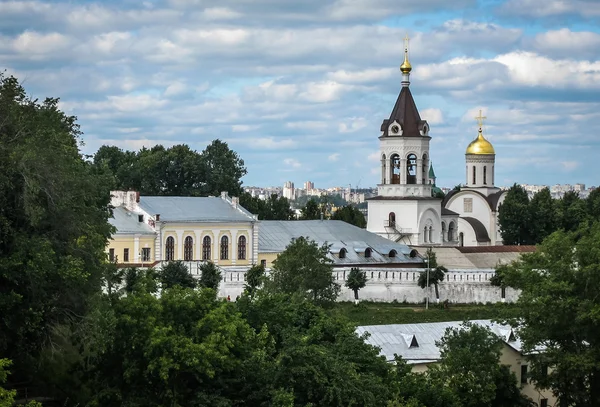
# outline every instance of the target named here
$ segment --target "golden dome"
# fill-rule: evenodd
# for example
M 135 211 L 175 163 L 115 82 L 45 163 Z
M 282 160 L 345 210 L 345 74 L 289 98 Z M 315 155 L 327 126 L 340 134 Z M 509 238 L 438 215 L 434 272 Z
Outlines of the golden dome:
M 466 154 L 483 155 L 495 154 L 495 151 L 491 143 L 483 137 L 482 131 L 480 127 L 479 133 L 476 139 L 471 142 L 468 146 L 466 150 Z
M 404 61 L 400 67 L 400 69 L 403 74 L 407 74 L 411 72 L 412 68 L 408 58 L 408 51 L 409 50 L 405 49 L 405 56 Z

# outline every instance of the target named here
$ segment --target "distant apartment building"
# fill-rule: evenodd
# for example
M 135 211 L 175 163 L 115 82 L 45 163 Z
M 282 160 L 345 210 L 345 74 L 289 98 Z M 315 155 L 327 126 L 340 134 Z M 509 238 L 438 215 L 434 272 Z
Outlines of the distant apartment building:
M 283 190 L 283 197 L 289 200 L 294 200 L 295 198 L 295 192 L 294 183 L 290 181 L 288 181 L 284 183 Z
M 310 181 L 306 181 L 304 184 L 304 189 L 308 195 L 310 191 L 314 189 L 314 183 Z

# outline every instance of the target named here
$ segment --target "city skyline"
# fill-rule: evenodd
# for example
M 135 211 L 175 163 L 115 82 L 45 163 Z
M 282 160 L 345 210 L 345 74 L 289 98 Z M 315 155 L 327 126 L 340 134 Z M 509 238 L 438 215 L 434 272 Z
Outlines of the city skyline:
M 600 27 L 600 4 L 591 0 L 581 0 L 565 3 L 558 0 L 459 0 L 451 3 L 441 0 L 306 1 L 300 5 L 281 0 L 231 1 L 158 0 L 154 1 L 37 1 L 0 3 L 0 68 L 18 77 L 33 97 L 60 97 L 64 112 L 78 116 L 84 134 L 82 151 L 89 155 L 104 143 L 138 151 L 141 146 L 187 144 L 200 151 L 215 137 L 226 141 L 244 160 L 249 170 L 243 185 L 280 185 L 289 180 L 299 185 L 309 179 L 322 188 L 347 185 L 376 186 L 379 178 L 378 138 L 381 121 L 388 117 L 400 89 L 403 37 L 410 35 L 411 87 L 418 109 L 431 126 L 431 156 L 440 187 L 464 183 L 464 151 L 477 132 L 475 117 L 480 109 L 487 118 L 483 131 L 496 148 L 496 184 L 598 184 L 598 136 L 592 131 L 600 125 Z

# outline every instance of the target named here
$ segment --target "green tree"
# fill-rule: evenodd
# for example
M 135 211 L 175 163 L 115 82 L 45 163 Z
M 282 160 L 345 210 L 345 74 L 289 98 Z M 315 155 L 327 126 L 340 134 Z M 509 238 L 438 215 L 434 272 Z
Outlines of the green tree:
M 263 284 L 265 277 L 265 268 L 261 265 L 253 265 L 246 273 L 246 280 L 245 289 L 251 298 Z
M 244 192 L 240 198 L 240 205 L 252 213 L 258 215 L 260 220 L 291 220 L 295 218 L 295 214 L 291 208 L 290 203 L 285 197 L 279 197 L 275 194 L 273 194 L 266 200 L 262 200 L 257 197 L 253 197 L 248 193 Z
M 162 290 L 178 286 L 185 288 L 195 288 L 198 284 L 195 278 L 192 276 L 187 267 L 182 261 L 174 261 L 164 264 L 158 274 L 161 284 Z
M 201 287 L 210 288 L 216 291 L 218 291 L 220 283 L 222 279 L 221 271 L 219 267 L 212 262 L 206 262 L 200 266 L 201 275 L 199 280 L 199 284 Z
M 202 151 L 201 158 L 202 168 L 205 174 L 202 187 L 203 195 L 208 195 L 219 196 L 222 191 L 228 191 L 231 196 L 238 196 L 243 192 L 241 179 L 247 172 L 243 161 L 238 154 L 229 148 L 226 142 L 216 139 Z
M 358 267 L 352 267 L 348 275 L 345 285 L 349 289 L 353 290 L 355 299 L 355 304 L 359 304 L 359 290 L 366 286 L 367 278 L 366 272 L 361 271 Z
M 427 271 L 420 272 L 418 282 L 419 287 L 423 289 L 434 284 L 436 299 L 439 303 L 439 290 L 438 286 L 444 279 L 445 275 L 448 271 L 446 267 L 438 265 L 436 253 L 430 248 L 428 248 L 426 254 L 427 256 L 429 276 L 427 276 Z
M 441 358 L 439 363 L 430 368 L 429 376 L 442 387 L 449 388 L 459 400 L 459 405 L 466 407 L 477 407 L 485 405 L 502 407 L 517 406 L 531 406 L 531 402 L 520 394 L 515 376 L 506 367 L 499 364 L 503 341 L 488 328 L 479 325 L 466 322 L 457 328 L 448 328 L 442 339 L 436 344 L 440 349 Z
M 519 261 L 497 270 L 505 285 L 522 290 L 516 304 L 517 308 L 516 317 L 508 321 L 518 330 L 524 351 L 532 362 L 530 377 L 540 388 L 551 388 L 557 395 L 561 406 L 573 406 L 577 407 L 600 405 L 600 335 L 600 326 L 598 322 L 600 281 L 598 277 L 600 270 L 600 224 L 596 223 L 590 226 L 584 225 L 575 232 L 558 231 L 548 237 L 535 252 L 522 255 Z
M 366 228 L 366 221 L 364 216 L 360 210 L 354 206 L 348 205 L 339 209 L 335 212 L 331 218 L 333 220 L 340 220 L 351 224 L 361 228 Z
M 338 297 L 341 286 L 334 281 L 332 261 L 327 257 L 329 249 L 326 245 L 319 247 L 316 242 L 310 241 L 304 237 L 299 237 L 289 244 L 273 263 L 270 279 L 270 286 L 275 291 L 289 294 L 300 293 L 307 295 L 315 302 L 333 302 Z
M 526 191 L 520 185 L 514 184 L 508 191 L 502 204 L 500 204 L 498 217 L 503 244 L 508 245 L 524 245 L 532 243 L 531 234 L 531 223 L 530 216 L 531 212 L 529 208 L 529 199 Z
M 302 209 L 301 207 L 301 213 L 300 220 L 316 220 L 320 219 L 323 214 L 320 207 L 316 200 L 310 199 Z
M 596 188 L 591 191 L 586 200 L 587 207 L 587 211 L 588 215 L 592 221 L 600 221 L 600 188 Z
M 0 313 L 0 355 L 14 361 L 12 381 L 39 381 L 52 373 L 40 365 L 40 353 L 53 343 L 53 334 L 56 330 L 76 326 L 89 307 L 91 299 L 100 291 L 102 281 L 105 276 L 105 248 L 112 230 L 109 223 L 110 181 L 106 176 L 96 172 L 79 151 L 81 133 L 75 117 L 69 116 L 60 111 L 58 99 L 49 98 L 40 103 L 29 98 L 17 79 L 0 74 Z
M 556 219 L 557 213 L 555 202 L 548 188 L 544 188 L 536 193 L 531 200 L 529 204 L 529 209 L 530 211 L 529 218 L 531 222 L 531 233 L 532 243 L 540 243 L 548 236 L 552 233 L 557 230 L 557 223 Z
M 588 209 L 585 201 L 580 198 L 577 192 L 569 191 L 564 194 L 557 204 L 557 220 L 559 228 L 560 228 L 566 231 L 574 231 L 578 229 L 582 222 L 586 221 L 588 218 Z

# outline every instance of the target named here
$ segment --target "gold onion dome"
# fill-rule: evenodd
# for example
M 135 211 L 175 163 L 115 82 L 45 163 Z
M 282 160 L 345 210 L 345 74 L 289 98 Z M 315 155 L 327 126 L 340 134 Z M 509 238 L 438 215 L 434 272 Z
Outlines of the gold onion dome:
M 405 54 L 404 61 L 400 67 L 401 72 L 405 74 L 407 74 L 411 72 L 412 68 L 408 58 L 408 54 L 407 50 L 405 50 Z
M 479 133 L 476 139 L 471 142 L 468 146 L 466 150 L 466 154 L 483 155 L 495 154 L 495 151 L 492 145 L 488 140 L 484 138 L 480 127 Z

